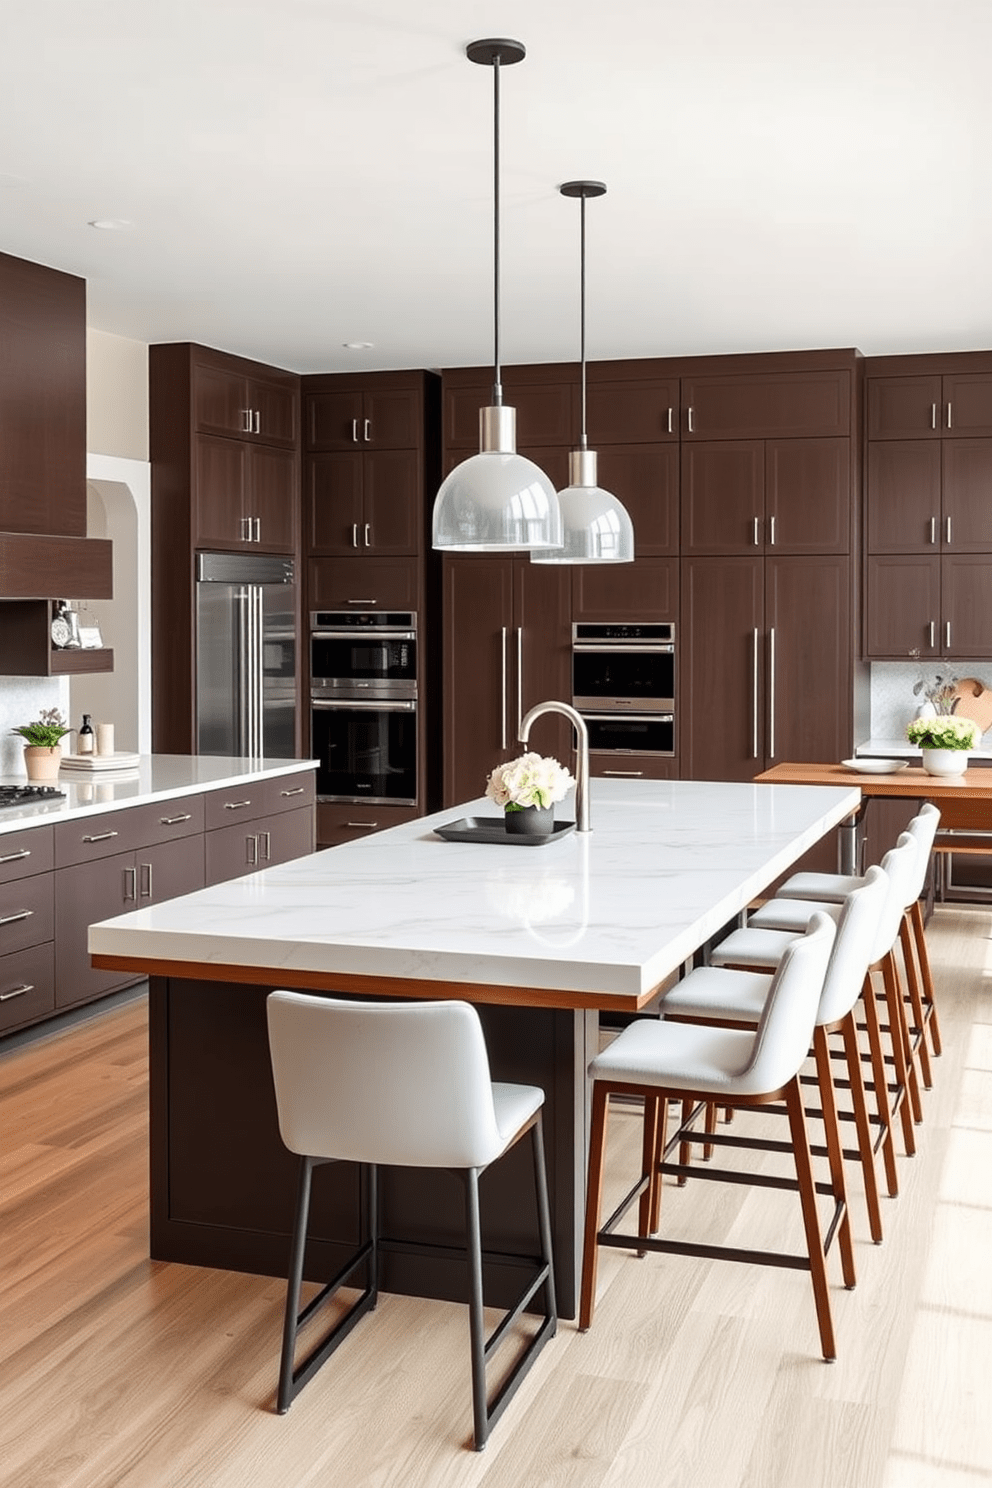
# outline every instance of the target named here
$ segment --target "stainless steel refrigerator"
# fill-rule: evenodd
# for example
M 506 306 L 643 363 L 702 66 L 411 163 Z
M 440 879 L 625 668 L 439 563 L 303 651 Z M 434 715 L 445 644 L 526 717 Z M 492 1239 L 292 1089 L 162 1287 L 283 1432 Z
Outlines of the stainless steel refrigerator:
M 295 755 L 296 663 L 296 574 L 293 560 L 262 554 L 199 553 L 196 561 L 196 729 L 198 754 L 292 759 Z

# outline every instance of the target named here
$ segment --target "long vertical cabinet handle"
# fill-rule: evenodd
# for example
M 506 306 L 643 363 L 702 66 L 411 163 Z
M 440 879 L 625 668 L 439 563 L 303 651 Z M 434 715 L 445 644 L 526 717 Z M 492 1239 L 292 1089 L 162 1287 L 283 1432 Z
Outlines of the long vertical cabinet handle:
M 952 535 L 952 520 L 950 516 L 947 516 L 945 520 L 945 542 L 947 545 L 951 545 Z
M 248 700 L 250 695 L 249 672 L 249 642 L 251 591 L 249 585 L 240 585 L 238 589 L 237 598 L 238 610 L 237 643 L 238 693 L 241 705 L 236 708 L 237 728 L 237 748 L 241 755 L 250 755 L 250 717 Z
M 752 683 L 752 758 L 757 760 L 758 756 L 759 732 L 759 631 L 756 626 L 753 630 Z
M 507 747 L 507 627 L 503 626 L 501 630 L 501 749 L 505 751 Z
M 774 546 L 776 541 L 775 528 L 776 518 L 773 514 L 769 519 L 769 545 Z
M 523 717 L 523 626 L 517 626 L 517 725 L 518 731 Z
M 261 642 L 262 594 L 262 587 L 254 584 L 251 609 L 250 660 L 251 674 L 250 678 L 251 736 L 251 752 L 254 757 L 261 757 L 261 679 L 262 646 Z
M 951 644 L 951 621 L 945 621 L 945 646 L 949 651 Z
M 947 421 L 946 426 L 949 431 L 952 427 L 952 405 L 950 401 L 947 402 Z
M 929 540 L 931 545 L 936 545 L 936 517 L 931 515 L 930 522 L 930 533 Z
M 935 623 L 932 619 L 929 623 L 929 645 L 931 650 L 935 649 L 936 642 Z
M 931 404 L 931 429 L 936 431 L 937 425 L 937 404 L 935 402 Z
M 775 695 L 776 673 L 775 638 L 775 628 L 771 626 L 769 633 L 769 758 L 773 760 L 775 756 Z
M 256 754 L 260 760 L 264 755 L 264 589 L 258 585 L 256 592 L 256 686 L 255 694 L 256 706 Z

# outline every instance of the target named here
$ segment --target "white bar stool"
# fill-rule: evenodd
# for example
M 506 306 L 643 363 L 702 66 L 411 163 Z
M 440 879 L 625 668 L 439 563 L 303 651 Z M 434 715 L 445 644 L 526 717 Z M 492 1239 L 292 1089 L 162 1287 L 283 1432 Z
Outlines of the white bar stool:
M 545 1094 L 539 1087 L 492 1082 L 482 1027 L 476 1010 L 464 1001 L 358 1003 L 278 990 L 267 997 L 269 1040 L 281 1138 L 301 1159 L 297 1208 L 292 1240 L 277 1405 L 280 1415 L 364 1314 L 376 1306 L 378 1290 L 377 1166 L 387 1165 L 453 1169 L 463 1179 L 465 1190 L 475 1450 L 480 1450 L 531 1364 L 557 1327 L 550 1224 L 541 1117 Z M 541 1249 L 525 1291 L 486 1340 L 479 1205 L 479 1176 L 526 1133 L 531 1132 Z M 338 1275 L 299 1312 L 313 1167 L 329 1161 L 349 1161 L 368 1167 L 366 1237 Z M 535 1295 L 543 1289 L 545 1307 L 540 1326 L 489 1403 L 487 1399 L 486 1364 Z M 362 1267 L 367 1278 L 364 1292 L 322 1341 L 294 1368 L 297 1335 L 302 1327 Z

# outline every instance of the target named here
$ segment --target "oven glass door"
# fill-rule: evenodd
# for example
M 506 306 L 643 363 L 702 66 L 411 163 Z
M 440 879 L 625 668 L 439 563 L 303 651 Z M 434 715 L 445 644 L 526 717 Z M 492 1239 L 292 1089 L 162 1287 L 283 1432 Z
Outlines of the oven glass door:
M 321 699 L 312 703 L 312 753 L 319 761 L 316 778 L 317 795 L 322 800 L 417 805 L 417 703 L 408 700 L 392 701 Z
M 606 711 L 627 710 L 642 713 L 648 711 L 668 712 L 674 709 L 675 675 L 674 648 L 661 649 L 651 645 L 622 647 L 584 644 L 573 649 L 573 705 L 581 711 L 599 709 Z
M 640 715 L 626 714 L 614 715 L 585 713 L 584 718 L 588 729 L 590 752 L 631 752 L 674 756 L 674 716 L 670 714 L 654 714 Z
M 368 682 L 416 682 L 416 638 L 409 636 L 389 636 L 366 632 L 358 633 L 330 632 L 313 634 L 311 642 L 311 676 L 315 686 L 350 684 Z

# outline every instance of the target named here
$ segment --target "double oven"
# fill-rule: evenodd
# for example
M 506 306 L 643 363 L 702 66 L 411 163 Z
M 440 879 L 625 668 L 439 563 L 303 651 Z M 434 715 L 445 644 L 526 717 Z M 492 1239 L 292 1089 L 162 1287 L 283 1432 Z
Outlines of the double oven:
M 633 753 L 667 757 L 675 754 L 675 625 L 667 622 L 611 623 L 578 622 L 573 624 L 572 661 L 572 704 L 586 721 L 591 753 Z
M 319 761 L 316 777 L 317 798 L 322 801 L 413 806 L 418 803 L 418 669 L 417 616 L 415 612 L 356 612 L 316 611 L 311 613 L 311 743 L 313 757 Z

